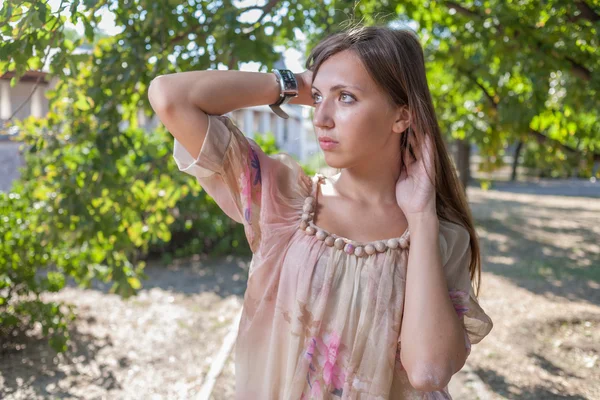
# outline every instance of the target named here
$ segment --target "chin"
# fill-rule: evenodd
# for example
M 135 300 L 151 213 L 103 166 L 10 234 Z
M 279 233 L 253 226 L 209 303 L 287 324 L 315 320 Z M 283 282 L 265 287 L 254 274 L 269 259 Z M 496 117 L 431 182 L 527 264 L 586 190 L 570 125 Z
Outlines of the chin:
M 330 168 L 339 169 L 343 169 L 347 167 L 348 164 L 349 163 L 339 157 L 333 156 L 332 155 L 325 152 L 324 157 L 325 162 Z

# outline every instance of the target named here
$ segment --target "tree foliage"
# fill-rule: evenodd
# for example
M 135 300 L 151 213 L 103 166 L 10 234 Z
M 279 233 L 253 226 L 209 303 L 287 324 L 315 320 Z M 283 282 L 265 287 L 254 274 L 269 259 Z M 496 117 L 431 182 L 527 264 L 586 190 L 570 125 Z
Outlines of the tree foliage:
M 50 111 L 44 119 L 29 118 L 17 123 L 21 129 L 17 139 L 25 144 L 26 165 L 11 192 L 0 197 L 5 222 L 0 229 L 0 325 L 6 331 L 39 321 L 57 350 L 65 350 L 69 313 L 55 304 L 41 302 L 39 293 L 60 290 L 68 277 L 86 287 L 93 278 L 112 283 L 111 291 L 126 297 L 135 294 L 140 287 L 145 263 L 143 259 L 151 247 L 155 250 L 169 246 L 175 233 L 177 239 L 172 253 L 177 256 L 210 250 L 214 254 L 245 250 L 243 230 L 220 211 L 214 201 L 202 191 L 197 182 L 178 171 L 172 159 L 172 138 L 162 127 L 149 134 L 138 126 L 138 109 L 151 113 L 146 94 L 149 83 L 157 75 L 192 69 L 216 68 L 225 62 L 258 61 L 270 66 L 278 57 L 271 47 L 293 32 L 267 35 L 264 28 L 237 21 L 242 12 L 230 4 L 218 8 L 207 2 L 98 2 L 94 1 L 62 3 L 54 13 L 45 2 L 8 2 L 2 5 L 0 30 L 7 39 L 0 44 L 0 69 L 16 72 L 12 85 L 27 70 L 39 68 L 47 62 L 53 47 L 49 73 L 60 78 L 57 87 L 49 93 Z M 97 38 L 98 10 L 103 7 L 113 10 L 118 25 L 124 27 L 123 32 L 113 37 Z M 67 17 L 61 14 L 67 7 L 71 13 L 69 19 L 72 23 L 83 22 L 86 37 L 73 40 L 73 34 L 64 30 Z M 257 138 L 267 152 L 276 151 L 273 138 Z M 76 52 L 83 40 L 95 44 L 91 53 Z
M 600 161 L 600 57 L 597 56 L 600 36 L 600 4 L 596 1 L 530 1 L 498 0 L 453 2 L 432 0 L 424 7 L 422 1 L 407 1 L 399 3 L 397 11 L 417 21 L 427 50 L 428 77 L 432 87 L 440 122 L 445 131 L 458 138 L 467 138 L 476 143 L 485 159 L 484 169 L 490 170 L 502 164 L 503 147 L 516 141 L 522 141 L 529 144 L 530 153 L 527 158 L 536 158 L 546 165 L 549 160 L 556 169 L 563 169 L 566 159 L 579 168 L 581 176 L 591 176 L 594 161 Z
M 162 127 L 150 133 L 138 127 L 138 109 L 151 116 L 146 89 L 157 75 L 189 70 L 238 68 L 241 62 L 258 61 L 267 72 L 279 58 L 275 46 L 302 48 L 297 36 L 301 32 L 307 37 L 307 51 L 322 37 L 339 29 L 349 20 L 365 23 L 413 23 L 425 47 L 428 77 L 440 123 L 448 138 L 463 138 L 478 144 L 489 167 L 500 164 L 503 146 L 518 140 L 541 144 L 527 156 L 543 154 L 545 164 L 575 155 L 584 161 L 583 172 L 589 171 L 600 147 L 598 76 L 598 3 L 590 1 L 504 1 L 496 0 L 456 2 L 436 0 L 378 1 L 328 1 L 317 6 L 308 0 L 267 1 L 243 7 L 232 1 L 63 0 L 55 11 L 44 1 L 7 0 L 0 7 L 0 71 L 14 71 L 13 85 L 27 70 L 36 70 L 48 63 L 51 76 L 59 77 L 59 85 L 49 93 L 50 111 L 45 118 L 18 122 L 27 165 L 10 193 L 0 194 L 3 222 L 0 226 L 0 326 L 13 327 L 24 321 L 40 321 L 57 349 L 64 349 L 70 311 L 40 300 L 39 293 L 60 290 L 68 277 L 85 286 L 94 278 L 113 283 L 112 291 L 124 296 L 134 295 L 141 286 L 145 256 L 150 252 L 167 250 L 178 256 L 204 251 L 223 252 L 244 248 L 243 231 L 224 215 L 193 179 L 177 170 L 172 158 L 172 138 Z M 98 36 L 101 10 L 110 10 L 121 32 L 111 37 Z M 84 37 L 77 37 L 65 27 L 67 21 L 84 26 Z M 90 52 L 80 52 L 82 43 L 93 46 Z

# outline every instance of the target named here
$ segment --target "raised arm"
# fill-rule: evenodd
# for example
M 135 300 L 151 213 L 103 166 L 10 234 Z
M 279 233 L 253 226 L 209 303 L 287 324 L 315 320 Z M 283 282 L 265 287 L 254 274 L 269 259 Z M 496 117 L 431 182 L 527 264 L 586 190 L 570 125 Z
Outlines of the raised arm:
M 167 129 L 186 149 L 195 158 L 199 155 L 208 127 L 208 115 L 221 115 L 237 109 L 260 105 L 265 105 L 275 103 L 279 97 L 279 86 L 273 73 L 241 71 L 235 70 L 206 70 L 183 72 L 159 76 L 152 80 L 148 92 L 149 100 L 154 110 Z M 306 75 L 301 73 L 295 75 L 299 85 L 299 96 L 293 99 L 288 103 L 297 104 L 312 105 L 310 90 L 310 82 L 304 83 Z

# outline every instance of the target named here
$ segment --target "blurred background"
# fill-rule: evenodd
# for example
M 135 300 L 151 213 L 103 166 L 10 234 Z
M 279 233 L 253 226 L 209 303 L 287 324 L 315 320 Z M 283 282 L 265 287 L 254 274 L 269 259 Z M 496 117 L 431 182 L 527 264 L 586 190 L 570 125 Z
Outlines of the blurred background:
M 153 114 L 147 99 L 148 84 L 157 75 L 191 70 L 234 69 L 266 72 L 279 67 L 302 73 L 307 54 L 318 41 L 354 21 L 416 30 L 424 47 L 428 80 L 440 125 L 472 208 L 482 249 L 482 285 L 480 303 L 496 324 L 490 335 L 476 345 L 464 368 L 453 379 L 450 390 L 456 399 L 600 399 L 600 191 L 600 2 L 596 0 L 522 0 L 288 1 L 10 0 L 0 2 L 0 321 L 0 399 L 232 399 L 234 391 L 233 344 L 246 283 L 250 255 L 242 227 L 229 219 L 193 178 L 178 171 L 172 156 L 173 139 Z M 314 137 L 310 107 L 287 105 L 288 121 L 275 116 L 267 105 L 230 112 L 232 119 L 269 154 L 285 151 L 297 159 L 308 173 L 329 173 Z

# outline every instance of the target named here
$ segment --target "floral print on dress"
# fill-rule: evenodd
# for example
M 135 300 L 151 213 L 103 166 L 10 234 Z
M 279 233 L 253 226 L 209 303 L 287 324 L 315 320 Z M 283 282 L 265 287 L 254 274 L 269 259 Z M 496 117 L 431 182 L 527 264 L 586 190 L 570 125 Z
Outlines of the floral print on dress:
M 254 178 L 253 183 L 254 186 L 259 185 L 262 183 L 261 171 L 258 155 L 252 146 L 250 146 L 251 156 L 251 167 L 255 174 Z
M 325 255 L 317 237 L 298 234 L 305 199 L 310 195 L 316 177 L 306 175 L 301 166 L 290 156 L 284 153 L 270 158 L 226 116 L 210 115 L 210 128 L 205 141 L 205 151 L 196 159 L 177 141 L 173 155 L 180 170 L 194 176 L 225 212 L 254 234 L 250 244 L 257 256 L 251 265 L 252 277 L 248 283 L 236 346 L 236 395 L 260 400 L 272 398 L 274 393 L 282 393 L 295 400 L 303 394 L 307 400 L 313 388 L 319 399 L 341 400 L 340 396 L 331 394 L 335 381 L 342 382 L 337 366 L 345 372 L 342 397 L 373 398 L 369 393 L 381 393 L 383 398 L 394 400 L 413 398 L 423 399 L 423 393 L 411 387 L 404 370 L 391 374 L 399 331 L 379 327 L 399 327 L 398 320 L 402 315 L 406 283 L 407 253 L 382 253 L 367 264 L 365 258 L 331 257 Z M 447 288 L 472 291 L 468 284 L 470 253 L 464 251 L 471 239 L 468 229 L 440 218 L 440 238 L 452 246 L 441 246 L 446 281 L 459 286 Z M 480 307 L 472 292 L 466 306 L 471 308 L 464 317 L 470 337 L 476 342 L 482 341 L 494 324 Z M 328 374 L 329 386 L 325 383 L 323 373 L 324 361 L 319 365 L 318 357 L 321 353 L 316 337 L 335 328 L 341 337 L 336 362 L 332 364 Z M 386 313 L 370 313 L 371 308 L 364 306 L 370 301 Z M 362 364 L 359 353 L 376 353 Z M 368 270 L 371 282 L 364 280 L 359 268 Z M 334 347 L 331 340 L 321 336 L 325 346 Z M 262 199 L 256 196 L 263 183 L 268 190 L 262 190 Z M 388 371 L 385 375 L 373 376 L 372 371 Z M 341 322 L 340 309 L 347 313 Z M 457 307 L 457 313 L 465 312 L 463 307 Z M 312 341 L 313 350 L 305 355 Z M 276 336 L 278 340 L 274 343 L 268 339 Z M 207 175 L 208 170 L 220 176 Z M 396 392 L 389 391 L 393 384 Z
M 343 387 L 345 380 L 345 374 L 340 366 L 341 361 L 340 352 L 344 346 L 338 333 L 335 330 L 330 333 L 324 333 L 322 337 L 313 337 L 309 339 L 307 347 L 303 355 L 309 363 L 309 369 L 307 373 L 307 379 L 310 389 L 309 398 L 320 398 L 324 389 L 330 386 L 334 388 L 329 393 L 341 397 L 343 392 Z M 307 399 L 303 391 L 301 399 Z
M 469 293 L 459 290 L 450 290 L 449 295 L 459 318 L 466 314 L 469 309 L 467 305 L 469 302 Z
M 464 291 L 458 290 L 450 290 L 449 294 L 455 310 L 459 318 L 463 317 L 469 310 L 468 306 L 470 298 L 470 294 Z M 469 356 L 471 352 L 471 343 L 467 332 L 465 329 L 464 333 L 465 343 L 465 347 L 467 351 L 467 356 Z
M 246 231 L 250 242 L 253 242 L 254 233 L 251 226 L 252 224 L 252 203 L 253 191 L 258 202 L 260 205 L 262 180 L 261 173 L 261 169 L 258 155 L 252 146 L 248 146 L 248 152 L 249 162 L 242 171 L 239 179 L 240 195 L 245 220 L 247 224 Z

